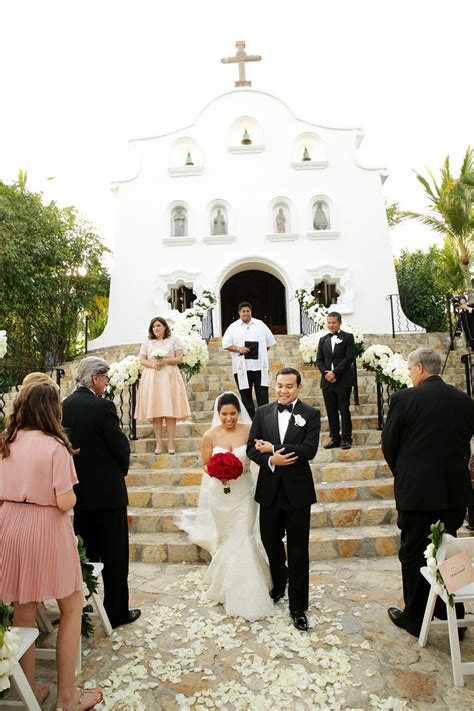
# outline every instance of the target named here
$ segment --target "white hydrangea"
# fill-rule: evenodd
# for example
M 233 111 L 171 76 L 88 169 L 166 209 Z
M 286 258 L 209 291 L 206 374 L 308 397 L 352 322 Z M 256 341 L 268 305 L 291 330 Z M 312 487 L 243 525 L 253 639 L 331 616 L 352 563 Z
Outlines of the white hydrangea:
M 3 642 L 0 648 L 0 693 L 10 687 L 10 681 L 9 677 L 12 670 L 17 664 L 16 654 L 18 653 L 20 639 L 16 630 L 9 628 L 3 633 Z
M 398 353 L 393 353 L 382 368 L 383 374 L 402 385 L 409 386 L 412 384 L 408 368 L 407 361 Z
M 7 335 L 5 330 L 0 330 L 0 359 L 4 357 L 6 353 L 7 349 Z
M 172 329 L 173 335 L 174 335 L 180 338 L 183 336 L 192 334 L 193 333 L 200 333 L 201 326 L 202 322 L 200 318 L 193 316 L 179 319 L 173 326 Z
M 209 359 L 208 347 L 205 341 L 196 333 L 192 333 L 192 334 L 181 336 L 181 340 L 183 347 L 183 365 L 192 368 L 199 364 L 201 369 L 208 363 Z
M 117 361 L 110 364 L 110 368 L 108 373 L 109 377 L 109 388 L 114 392 L 121 392 L 127 385 L 127 387 L 133 384 L 139 379 L 141 371 L 141 367 L 137 356 L 131 355 L 124 357 L 121 361 Z
M 373 344 L 366 349 L 362 355 L 362 365 L 368 369 L 372 370 L 376 370 L 379 368 L 383 369 L 388 362 L 390 357 L 393 356 L 393 351 L 387 346 L 380 344 Z

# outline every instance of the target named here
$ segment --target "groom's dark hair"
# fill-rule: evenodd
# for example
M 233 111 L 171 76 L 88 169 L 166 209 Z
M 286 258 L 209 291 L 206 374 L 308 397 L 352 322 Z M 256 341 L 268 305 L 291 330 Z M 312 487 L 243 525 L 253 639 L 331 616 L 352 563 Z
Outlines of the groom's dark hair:
M 301 375 L 299 371 L 293 368 L 289 367 L 286 367 L 279 370 L 276 375 L 276 379 L 279 375 L 289 375 L 291 374 L 296 376 L 296 379 L 297 385 L 301 385 Z

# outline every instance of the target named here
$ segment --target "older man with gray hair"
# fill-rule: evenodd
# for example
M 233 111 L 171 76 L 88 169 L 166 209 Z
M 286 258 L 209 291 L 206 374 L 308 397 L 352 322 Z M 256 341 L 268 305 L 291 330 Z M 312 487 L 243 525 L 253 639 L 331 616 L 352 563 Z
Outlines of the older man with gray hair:
M 423 553 L 429 541 L 430 525 L 440 520 L 444 523 L 446 531 L 455 537 L 462 524 L 471 495 L 471 488 L 468 465 L 471 438 L 474 432 L 474 402 L 464 392 L 444 382 L 440 376 L 441 356 L 432 348 L 419 348 L 408 355 L 408 366 L 414 387 L 402 390 L 392 395 L 387 420 L 382 435 L 382 447 L 385 458 L 394 476 L 395 501 L 398 514 L 397 523 L 401 531 L 399 557 L 402 569 L 403 593 L 405 606 L 403 611 L 394 607 L 388 608 L 388 615 L 393 623 L 415 636 L 419 636 L 430 587 L 419 571 L 425 563 Z M 447 618 L 445 607 L 437 602 L 434 616 Z M 461 640 L 464 636 L 465 628 L 460 628 L 459 634 Z M 459 617 L 463 612 L 462 607 L 458 612 Z
M 130 449 L 128 440 L 121 430 L 114 402 L 101 397 L 107 387 L 109 366 L 104 359 L 89 355 L 80 362 L 76 376 L 77 388 L 63 403 L 63 424 L 69 434 L 73 447 L 79 449 L 74 460 L 79 483 L 75 488 L 77 500 L 74 509 L 74 531 L 83 538 L 89 560 L 103 563 L 104 603 L 112 627 L 133 622 L 141 615 L 140 610 L 129 610 L 128 573 L 129 561 L 127 508 L 128 496 L 124 478 L 128 472 Z

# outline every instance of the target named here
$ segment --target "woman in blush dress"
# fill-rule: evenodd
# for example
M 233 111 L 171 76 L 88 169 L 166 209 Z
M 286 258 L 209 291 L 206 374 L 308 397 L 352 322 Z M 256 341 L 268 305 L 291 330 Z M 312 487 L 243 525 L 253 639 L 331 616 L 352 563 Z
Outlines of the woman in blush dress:
M 254 499 L 256 476 L 246 455 L 246 447 L 251 421 L 240 400 L 234 393 L 226 392 L 217 398 L 214 408 L 213 426 L 202 436 L 201 455 L 204 470 L 197 512 L 182 511 L 175 519 L 176 525 L 189 533 L 191 541 L 209 551 L 213 557 L 204 579 L 208 585 L 207 597 L 224 605 L 227 615 L 244 618 L 252 622 L 273 613 L 274 604 L 269 594 L 271 580 L 268 563 L 261 543 L 257 521 L 258 505 Z M 242 462 L 244 469 L 242 476 L 230 483 L 230 492 L 225 494 L 223 482 L 208 475 L 206 466 L 213 454 L 231 452 Z
M 178 338 L 172 336 L 167 322 L 162 317 L 156 317 L 150 322 L 148 337 L 141 347 L 139 354 L 140 363 L 144 367 L 138 390 L 135 418 L 139 420 L 151 419 L 156 439 L 155 453 L 160 454 L 162 450 L 162 429 L 163 419 L 166 419 L 169 454 L 175 454 L 175 433 L 177 420 L 188 419 L 191 415 L 185 387 L 178 365 L 182 362 L 183 348 Z M 162 356 L 158 358 L 151 355 L 158 350 L 162 352 Z
M 0 443 L 0 598 L 14 606 L 13 625 L 21 627 L 34 627 L 37 603 L 53 598 L 57 600 L 61 614 L 56 646 L 57 688 L 56 709 L 82 711 L 91 708 L 101 701 L 102 693 L 98 690 L 85 691 L 75 687 L 75 664 L 80 636 L 83 599 L 83 582 L 76 540 L 69 514 L 75 502 L 73 487 L 77 482 L 72 456 L 74 451 L 61 425 L 61 409 L 58 388 L 50 383 L 25 385 L 13 403 L 13 410 Z M 35 648 L 33 644 L 23 656 L 20 663 L 36 697 L 40 703 L 46 698 L 47 690 L 38 688 L 35 679 Z

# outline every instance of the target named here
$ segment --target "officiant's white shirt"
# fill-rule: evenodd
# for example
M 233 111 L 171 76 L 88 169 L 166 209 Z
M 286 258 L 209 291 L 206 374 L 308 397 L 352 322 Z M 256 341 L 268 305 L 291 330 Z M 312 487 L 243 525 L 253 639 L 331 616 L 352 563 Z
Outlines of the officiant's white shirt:
M 244 387 L 240 385 L 241 380 L 248 383 L 246 375 L 246 371 L 262 371 L 262 385 L 268 385 L 268 361 L 267 348 L 274 346 L 276 341 L 273 335 L 264 322 L 253 317 L 248 323 L 245 322 L 240 319 L 231 324 L 226 330 L 223 336 L 222 343 L 222 348 L 225 349 L 231 346 L 243 347 L 246 341 L 257 341 L 259 345 L 258 359 L 247 359 L 243 356 L 231 351 L 233 373 L 239 377 L 239 387 Z

